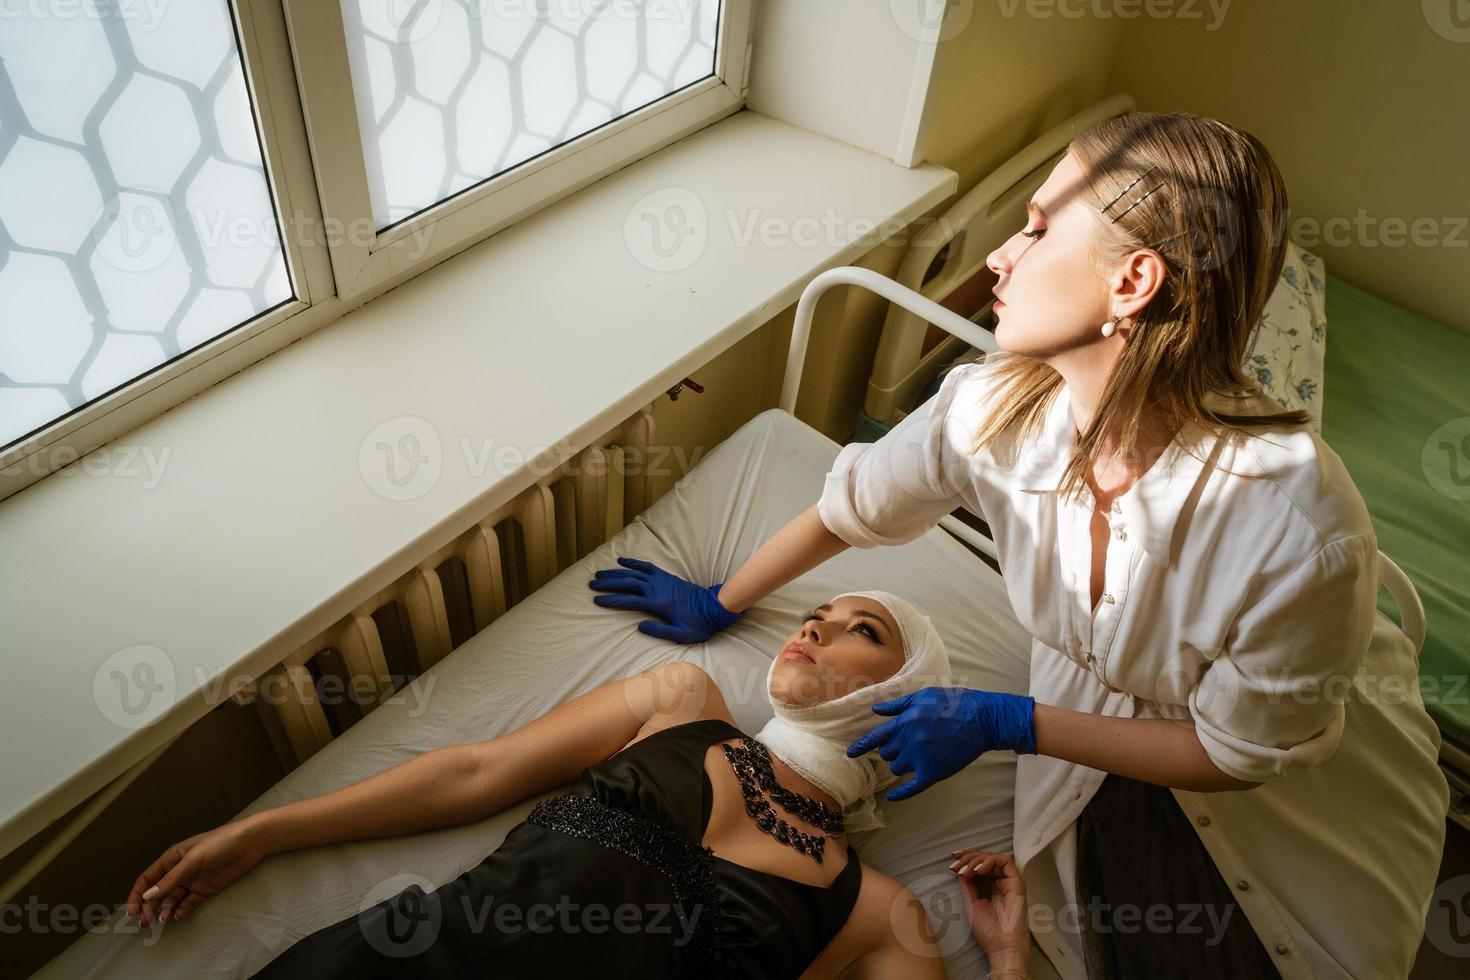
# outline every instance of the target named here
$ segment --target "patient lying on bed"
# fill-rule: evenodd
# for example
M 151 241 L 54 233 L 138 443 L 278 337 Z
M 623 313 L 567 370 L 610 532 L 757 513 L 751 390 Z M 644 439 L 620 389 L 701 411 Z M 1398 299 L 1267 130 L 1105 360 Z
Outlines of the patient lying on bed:
M 861 864 L 845 832 L 878 825 L 872 795 L 897 779 L 877 757 L 847 758 L 846 745 L 876 722 L 870 705 L 949 679 L 943 643 L 927 618 L 891 593 L 847 593 L 812 611 L 779 651 L 765 680 L 775 717 L 754 740 L 736 728 L 722 693 L 700 668 L 682 661 L 597 688 L 496 740 L 439 749 L 332 793 L 253 814 L 173 846 L 136 879 L 127 906 L 141 921 L 182 919 L 271 853 L 339 840 L 387 836 L 472 822 L 575 781 L 572 792 L 542 800 L 484 861 L 430 893 L 416 886 L 300 939 L 255 976 L 359 977 L 372 975 L 529 976 L 592 971 L 606 977 L 693 974 L 796 977 L 945 975 L 921 905 L 900 883 Z M 1024 916 L 996 916 L 1002 902 L 1014 903 L 1021 885 L 1007 858 L 971 850 L 956 864 L 967 886 L 976 936 L 996 967 L 1027 948 Z

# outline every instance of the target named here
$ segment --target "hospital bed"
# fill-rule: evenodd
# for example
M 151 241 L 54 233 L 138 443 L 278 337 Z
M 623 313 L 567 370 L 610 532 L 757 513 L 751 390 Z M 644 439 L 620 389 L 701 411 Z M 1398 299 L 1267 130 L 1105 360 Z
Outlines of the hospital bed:
M 524 599 L 318 751 L 241 812 L 241 816 L 350 784 L 435 747 L 495 737 L 608 680 L 684 658 L 712 674 L 741 728 L 755 732 L 771 715 L 761 692 L 772 654 L 810 606 L 849 588 L 879 588 L 915 598 L 946 639 L 957 684 L 1012 693 L 1027 691 L 1030 638 L 1013 616 L 1000 576 L 959 539 L 939 527 L 897 549 L 849 550 L 764 599 L 738 624 L 704 644 L 683 647 L 647 637 L 634 627 L 639 617 L 594 606 L 585 582 L 621 554 L 645 558 L 697 581 L 723 581 L 784 524 L 815 500 L 840 446 L 778 408 L 761 413 L 713 450 L 666 494 L 622 530 Z M 299 938 L 415 884 L 429 891 L 478 863 L 535 804 L 534 799 L 476 824 L 393 838 L 346 842 L 273 856 L 185 921 L 168 924 L 152 944 L 115 915 L 106 926 L 83 937 L 39 972 L 38 977 L 135 976 L 179 978 L 248 976 Z M 1012 850 L 1015 756 L 995 752 L 909 802 L 880 804 L 887 826 L 852 836 L 864 862 L 903 881 L 924 902 L 950 976 L 981 976 L 981 954 L 968 935 L 960 886 L 947 869 L 950 851 L 965 846 Z M 871 288 L 957 333 L 982 341 L 962 319 L 869 270 L 846 267 L 822 273 L 806 288 L 798 308 L 782 404 L 793 404 L 814 307 L 824 291 L 845 283 Z M 1033 977 L 1056 976 L 1039 956 L 1033 956 Z
M 815 500 L 840 446 L 791 416 L 816 302 L 829 288 L 848 284 L 877 291 L 896 305 L 901 329 L 886 328 L 873 383 L 891 410 L 914 402 L 940 366 L 971 346 L 990 350 L 994 338 L 946 306 L 930 270 L 937 256 L 914 253 L 901 272 L 923 293 L 864 269 L 846 267 L 823 272 L 807 287 L 798 305 L 781 404 L 748 422 L 624 528 L 513 606 L 355 724 L 323 744 L 240 816 L 348 785 L 435 747 L 495 737 L 608 680 L 684 658 L 711 672 L 743 730 L 757 731 L 771 715 L 761 688 L 772 655 L 808 608 L 841 591 L 872 587 L 911 597 L 929 614 L 947 642 L 957 684 L 1005 692 L 1027 692 L 1031 639 L 1013 617 L 1000 574 L 976 552 L 994 559 L 994 547 L 970 523 L 950 518 L 902 548 L 848 551 L 765 598 L 736 625 L 705 644 L 684 647 L 649 638 L 634 628 L 639 617 L 594 606 L 586 581 L 621 555 L 638 556 L 699 582 L 723 581 L 784 524 Z M 39 972 L 40 977 L 236 977 L 249 975 L 299 938 L 415 884 L 430 890 L 477 864 L 534 805 L 532 800 L 475 824 L 403 837 L 349 842 L 273 856 L 185 921 L 171 923 L 151 946 L 115 914 L 106 927 L 84 936 Z M 981 975 L 981 954 L 969 937 L 959 884 L 947 870 L 950 851 L 965 846 L 1011 851 L 1015 757 L 1001 753 L 984 756 L 964 772 L 901 804 L 879 803 L 888 826 L 852 837 L 865 863 L 903 881 L 924 903 L 951 977 Z M 991 199 L 977 211 L 995 230 L 1014 230 L 1014 212 L 1045 175 L 1071 133 L 1132 104 L 1117 96 L 1074 117 L 1028 147 L 976 188 Z M 1411 638 L 1422 644 L 1422 611 L 1410 581 L 1381 554 L 1382 575 Z M 982 229 L 968 227 L 969 245 L 950 248 L 958 235 L 939 245 L 949 262 L 985 254 Z M 925 345 L 926 322 L 942 327 L 940 346 Z M 1033 977 L 1055 976 L 1041 958 L 1033 955 Z
M 1424 600 L 1427 627 L 1420 662 L 1423 697 L 1443 736 L 1441 762 L 1452 787 L 1452 817 L 1470 829 L 1470 609 L 1470 447 L 1462 441 L 1470 437 L 1470 336 L 1412 313 L 1328 274 L 1325 278 L 1328 322 L 1323 437 L 1344 460 L 1370 511 L 1381 550 L 1396 556 Z M 1449 452 L 1451 472 L 1431 481 L 1425 470 Z M 1389 599 L 1380 596 L 1380 608 L 1391 615 Z
M 765 598 L 738 624 L 703 645 L 683 646 L 648 637 L 634 628 L 640 616 L 596 607 L 586 583 L 598 568 L 615 567 L 617 555 L 635 555 L 703 583 L 724 580 L 764 541 L 816 499 L 840 446 L 775 408 L 758 415 L 712 451 L 662 497 L 621 531 L 525 598 L 311 756 L 243 811 L 242 815 L 345 786 L 441 745 L 494 738 L 603 682 L 683 658 L 699 664 L 715 677 L 742 729 L 756 732 L 771 715 L 762 693 L 771 658 L 806 610 L 838 593 L 856 588 L 883 589 L 912 598 L 930 615 L 946 641 L 958 683 L 1019 694 L 1027 691 L 1030 639 L 1013 617 L 1000 577 L 958 541 L 937 529 L 898 549 L 851 550 Z M 452 879 L 490 853 L 534 803 L 530 802 L 472 825 L 402 837 L 343 843 L 273 856 L 185 921 L 169 923 L 153 945 L 114 916 L 107 929 L 83 936 L 37 975 L 44 977 L 148 976 L 154 980 L 248 976 L 302 936 L 416 883 L 427 890 Z M 1011 849 L 1015 762 L 1011 753 L 995 753 L 909 802 L 881 804 L 888 826 L 853 838 L 865 863 L 900 878 L 925 902 L 952 977 L 981 976 L 981 955 L 968 934 L 958 881 L 947 871 L 951 850 L 970 845 L 1006 852 Z
M 1379 606 L 1420 647 L 1423 699 L 1443 734 L 1441 762 L 1452 788 L 1450 817 L 1470 829 L 1470 547 L 1470 518 L 1470 399 L 1470 336 L 1423 318 L 1326 274 L 1326 349 L 1322 394 L 1323 439 L 1342 457 L 1371 513 L 1378 538 L 1383 584 Z M 1095 124 L 1134 109 L 1132 98 L 1118 94 L 1089 107 L 1035 140 L 947 208 L 905 256 L 895 277 L 897 286 L 919 292 L 927 302 L 964 316 L 982 336 L 940 333 L 911 303 L 888 309 L 855 436 L 856 441 L 874 441 L 933 391 L 945 369 L 995 347 L 994 338 L 980 325 L 993 323 L 985 257 L 1026 223 L 1025 203 L 1046 178 L 1072 137 Z M 1449 486 L 1438 486 L 1425 475 L 1430 453 L 1459 453 Z M 963 527 L 951 516 L 947 524 L 976 538 L 985 532 Z

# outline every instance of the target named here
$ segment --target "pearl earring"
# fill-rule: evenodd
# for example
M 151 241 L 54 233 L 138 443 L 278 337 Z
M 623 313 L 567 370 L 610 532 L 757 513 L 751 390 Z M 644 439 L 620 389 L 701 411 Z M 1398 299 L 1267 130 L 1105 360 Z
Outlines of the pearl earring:
M 1111 337 L 1115 332 L 1119 318 L 1115 317 L 1104 323 L 1100 331 L 1104 337 Z

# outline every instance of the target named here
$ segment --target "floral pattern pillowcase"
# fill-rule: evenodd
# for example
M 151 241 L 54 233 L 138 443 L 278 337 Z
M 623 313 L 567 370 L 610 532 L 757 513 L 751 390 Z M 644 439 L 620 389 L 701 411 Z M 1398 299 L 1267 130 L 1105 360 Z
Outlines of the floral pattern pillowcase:
M 1257 380 L 1268 395 L 1288 409 L 1303 409 L 1312 415 L 1312 430 L 1320 434 L 1322 422 L 1322 385 L 1325 354 L 1325 303 L 1324 264 L 1321 258 L 1288 241 L 1288 250 L 1281 276 L 1259 320 L 1256 335 L 1244 364 L 1246 373 Z

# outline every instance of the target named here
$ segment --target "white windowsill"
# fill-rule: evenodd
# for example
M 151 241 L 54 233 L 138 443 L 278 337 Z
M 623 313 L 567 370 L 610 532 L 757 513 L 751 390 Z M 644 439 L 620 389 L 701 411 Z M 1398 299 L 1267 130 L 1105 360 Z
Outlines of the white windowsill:
M 957 176 L 938 166 L 903 169 L 889 160 L 745 110 L 618 171 L 433 268 L 134 431 L 117 444 L 144 449 L 164 465 L 157 483 L 142 458 L 109 457 L 120 473 L 88 472 L 86 458 L 0 503 L 0 648 L 5 674 L 0 696 L 7 759 L 0 794 L 0 855 L 4 855 L 201 717 L 228 694 L 213 681 L 258 675 L 533 481 L 536 474 L 513 463 L 548 447 L 581 448 L 789 305 L 816 272 L 852 261 L 873 245 L 866 228 L 919 216 L 954 192 Z M 697 263 L 679 272 L 653 272 L 638 262 L 625 242 L 625 221 L 645 195 L 673 188 L 692 190 L 708 212 L 708 242 Z M 358 462 L 365 440 L 382 422 L 407 417 L 427 420 L 440 440 L 441 474 L 423 496 L 395 501 L 375 491 Z M 111 685 L 109 657 L 140 644 L 161 650 L 173 672 L 173 694 L 152 698 L 131 728 L 106 718 L 93 684 Z M 821 241 L 738 241 L 753 219 L 804 220 Z

